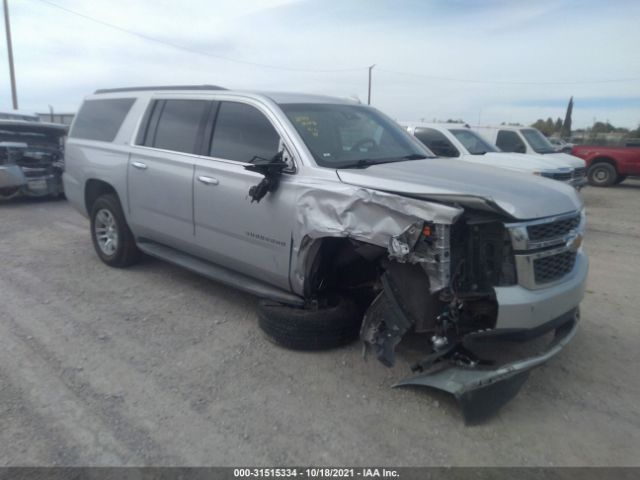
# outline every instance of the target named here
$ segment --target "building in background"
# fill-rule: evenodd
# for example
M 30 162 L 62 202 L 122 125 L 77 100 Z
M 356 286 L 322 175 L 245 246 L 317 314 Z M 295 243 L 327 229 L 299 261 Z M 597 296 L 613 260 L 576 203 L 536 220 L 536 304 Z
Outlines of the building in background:
M 70 125 L 76 113 L 53 113 L 47 112 L 49 113 L 38 113 L 36 114 L 40 121 L 53 123 L 57 123 L 66 125 Z

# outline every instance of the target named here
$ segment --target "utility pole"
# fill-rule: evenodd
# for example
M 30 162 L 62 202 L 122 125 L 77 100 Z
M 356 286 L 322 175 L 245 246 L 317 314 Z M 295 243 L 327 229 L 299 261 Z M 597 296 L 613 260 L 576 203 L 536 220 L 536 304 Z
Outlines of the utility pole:
M 371 90 L 372 74 L 372 70 L 375 66 L 375 64 L 374 64 L 368 67 L 368 105 L 372 104 L 371 103 Z
M 5 29 L 7 42 L 10 77 L 11 87 L 12 91 L 12 95 L 13 109 L 16 110 L 18 109 L 18 104 L 16 86 L 14 66 L 12 46 L 11 36 L 9 15 L 8 4 L 8 0 L 3 0 L 4 7 L 4 11 Z

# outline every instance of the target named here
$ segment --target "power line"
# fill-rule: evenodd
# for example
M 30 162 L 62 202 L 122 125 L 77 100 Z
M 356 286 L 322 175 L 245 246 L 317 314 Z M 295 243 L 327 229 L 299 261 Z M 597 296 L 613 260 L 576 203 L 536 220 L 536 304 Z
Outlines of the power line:
M 48 0 L 38 0 L 41 2 L 71 14 L 107 27 L 142 39 L 160 44 L 184 51 L 194 54 L 202 55 L 220 60 L 241 64 L 264 68 L 300 72 L 323 73 L 330 73 L 354 71 L 364 71 L 369 67 L 359 67 L 340 69 L 313 69 L 279 66 L 236 59 L 220 55 L 213 54 L 202 50 L 193 49 L 188 47 L 144 34 L 127 29 L 119 26 L 81 13 L 62 6 Z
M 569 85 L 592 84 L 617 83 L 635 81 L 640 80 L 640 78 L 611 79 L 586 81 L 551 81 L 547 82 L 531 81 L 513 81 L 491 80 L 466 79 L 426 75 L 417 73 L 403 72 L 381 68 L 378 68 L 379 71 L 400 75 L 417 77 L 432 80 L 465 83 L 490 84 L 509 85 Z
M 279 66 L 237 59 L 215 54 L 201 50 L 195 49 L 137 32 L 119 26 L 87 15 L 62 6 L 49 0 L 37 0 L 43 3 L 71 14 L 121 32 L 149 41 L 176 49 L 225 61 L 269 69 L 298 72 L 321 73 L 331 73 L 357 71 L 363 71 L 371 68 L 366 66 L 340 69 L 314 69 Z M 378 71 L 399 75 L 416 77 L 434 81 L 442 81 L 475 84 L 516 85 L 566 85 L 599 84 L 631 82 L 640 80 L 640 78 L 633 78 L 566 81 L 516 81 L 468 79 L 427 75 L 418 73 L 397 71 L 378 67 Z

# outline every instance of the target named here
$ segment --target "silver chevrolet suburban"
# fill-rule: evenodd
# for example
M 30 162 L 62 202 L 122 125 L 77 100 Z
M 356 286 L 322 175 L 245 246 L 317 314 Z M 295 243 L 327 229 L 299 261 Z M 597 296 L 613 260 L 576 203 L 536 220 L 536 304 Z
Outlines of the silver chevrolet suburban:
M 72 126 L 67 144 L 64 183 L 66 195 L 75 208 L 90 219 L 94 248 L 103 262 L 116 268 L 132 265 L 143 252 L 259 296 L 259 324 L 270 340 L 294 349 L 329 349 L 361 337 L 366 349 L 386 366 L 395 365 L 397 344 L 405 337 L 415 340 L 423 354 L 412 358 L 413 349 L 397 350 L 415 374 L 397 385 L 431 386 L 454 394 L 468 423 L 484 419 L 515 394 L 531 370 L 562 350 L 576 331 L 589 263 L 581 245 L 586 222 L 582 201 L 574 189 L 560 182 L 437 157 L 396 123 L 374 108 L 335 98 L 299 94 L 239 92 L 212 86 L 101 89 L 86 98 Z M 493 345 L 489 352 L 500 352 L 504 340 L 525 341 L 555 332 L 544 351 L 501 362 L 477 353 L 476 345 Z

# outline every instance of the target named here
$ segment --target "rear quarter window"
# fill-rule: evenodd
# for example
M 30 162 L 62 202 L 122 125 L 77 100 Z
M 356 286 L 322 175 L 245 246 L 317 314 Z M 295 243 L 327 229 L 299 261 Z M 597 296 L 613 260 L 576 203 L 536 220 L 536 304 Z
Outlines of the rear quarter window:
M 109 142 L 113 141 L 119 130 L 125 118 L 135 101 L 135 98 L 118 98 L 120 99 L 88 100 L 84 102 L 78 113 L 73 126 L 69 134 L 70 138 L 76 138 Z

